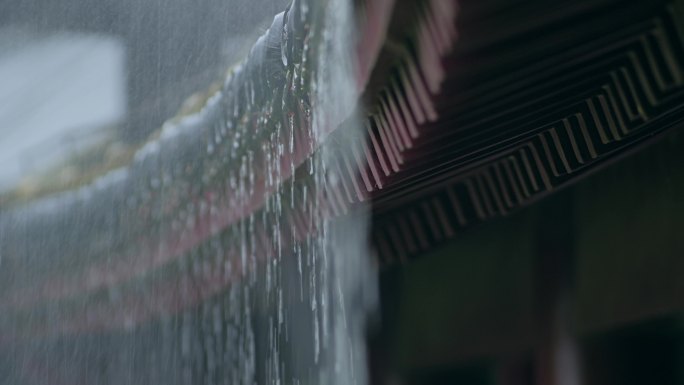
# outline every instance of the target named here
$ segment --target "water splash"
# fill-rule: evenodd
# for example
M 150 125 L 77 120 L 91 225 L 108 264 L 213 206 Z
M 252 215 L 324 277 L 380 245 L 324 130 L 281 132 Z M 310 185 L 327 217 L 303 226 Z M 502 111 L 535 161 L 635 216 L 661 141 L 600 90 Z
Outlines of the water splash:
M 345 130 L 358 130 L 355 108 L 358 94 L 351 54 L 354 45 L 352 7 L 347 1 L 331 0 L 320 2 L 295 2 L 285 13 L 278 15 L 243 63 L 232 69 L 222 89 L 210 99 L 200 113 L 166 124 L 159 138 L 142 147 L 131 165 L 80 189 L 5 211 L 0 219 L 0 257 L 4 261 L 0 277 L 4 291 L 0 298 L 0 339 L 8 342 L 0 352 L 0 371 L 20 383 L 309 384 L 363 384 L 366 378 L 363 333 L 365 315 L 374 302 L 374 271 L 366 252 L 366 216 L 361 207 L 346 215 L 348 203 L 340 202 L 336 195 L 343 189 L 337 155 L 342 150 L 326 142 L 330 133 L 342 125 Z

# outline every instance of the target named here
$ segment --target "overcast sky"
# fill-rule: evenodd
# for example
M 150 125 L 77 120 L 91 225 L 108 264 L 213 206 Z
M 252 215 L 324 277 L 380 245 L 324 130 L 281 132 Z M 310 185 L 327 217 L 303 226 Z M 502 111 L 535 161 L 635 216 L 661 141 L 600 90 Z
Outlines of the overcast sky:
M 16 184 L 24 173 L 37 171 L 62 157 L 69 148 L 69 133 L 79 133 L 116 122 L 124 117 L 126 107 L 125 78 L 125 53 L 123 45 L 116 39 L 104 36 L 66 33 L 55 33 L 45 36 L 17 28 L 2 28 L 0 32 L 0 124 L 0 190 L 4 190 Z

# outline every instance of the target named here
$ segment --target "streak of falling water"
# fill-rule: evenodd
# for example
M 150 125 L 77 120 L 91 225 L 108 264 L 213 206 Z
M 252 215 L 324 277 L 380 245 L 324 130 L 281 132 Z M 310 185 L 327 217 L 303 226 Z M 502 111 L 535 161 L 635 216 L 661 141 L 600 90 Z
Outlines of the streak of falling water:
M 354 20 L 351 0 L 296 1 L 289 11 L 276 17 L 272 26 L 257 43 L 246 62 L 232 69 L 222 89 L 209 99 L 202 111 L 178 121 L 167 122 L 159 137 L 138 150 L 132 165 L 101 178 L 91 185 L 0 214 L 0 289 L 0 374 L 16 384 L 235 384 L 252 385 L 365 384 L 367 378 L 364 336 L 365 318 L 375 304 L 375 272 L 367 251 L 367 212 L 356 206 L 344 215 L 335 215 L 333 194 L 343 189 L 337 154 L 345 151 L 343 143 L 329 140 L 334 127 L 352 137 L 359 127 L 355 118 L 358 90 L 354 89 Z M 307 31 L 301 42 L 290 27 L 303 24 Z M 37 231 L 46 235 L 33 243 Z
M 280 222 L 285 205 L 285 191 L 279 191 L 270 207 L 274 237 L 273 248 L 277 257 L 265 267 L 266 283 L 263 294 L 266 298 L 266 320 L 256 321 L 256 326 L 246 323 L 244 333 L 261 337 L 265 342 L 255 341 L 256 362 L 263 362 L 263 373 L 255 373 L 259 381 L 270 384 L 364 384 L 366 379 L 363 330 L 366 313 L 374 301 L 374 275 L 366 249 L 366 215 L 360 209 L 352 215 L 334 220 L 327 218 L 319 207 L 313 207 L 310 214 L 319 231 L 302 242 L 292 242 L 290 249 L 282 249 Z M 317 5 L 320 9 L 302 9 L 302 16 L 309 12 L 319 12 L 317 22 L 324 23 L 317 40 L 314 50 L 318 73 L 311 83 L 313 122 L 311 135 L 315 143 L 324 143 L 330 129 L 346 121 L 345 130 L 358 129 L 350 117 L 354 111 L 357 94 L 350 81 L 354 76 L 350 53 L 353 45 L 351 8 L 349 2 L 332 0 Z M 342 188 L 340 179 L 331 168 L 336 152 L 325 146 L 308 165 L 314 193 L 320 194 Z M 284 133 L 281 126 L 275 133 L 274 143 L 287 143 L 293 147 L 293 114 L 286 121 L 288 138 L 277 138 Z M 282 163 L 275 160 L 268 175 L 273 174 L 277 185 L 282 175 Z M 254 287 L 261 287 L 257 276 L 250 288 L 243 289 L 254 293 Z M 300 192 L 303 204 L 308 201 L 306 185 Z M 292 75 L 296 84 L 299 68 L 294 66 Z M 294 202 L 294 183 L 291 183 L 290 202 Z M 282 155 L 284 151 L 281 145 L 273 152 Z M 251 312 L 249 304 L 244 311 Z M 304 50 L 313 49 L 305 45 Z
M 326 355 L 325 370 L 321 383 L 338 384 L 363 384 L 367 380 L 364 335 L 364 321 L 368 311 L 375 303 L 374 282 L 375 274 L 367 248 L 367 218 L 365 212 L 359 211 L 337 222 L 323 221 L 323 231 L 318 244 L 322 261 L 321 298 L 322 345 Z M 343 129 L 350 130 L 360 130 L 358 117 L 353 116 L 358 93 L 354 86 L 355 73 L 351 61 L 354 44 L 354 24 L 352 11 L 348 1 L 332 0 L 328 5 L 325 18 L 327 27 L 323 31 L 323 46 L 320 52 L 319 63 L 326 63 L 319 70 L 317 97 L 319 103 L 314 122 L 319 126 L 336 126 L 351 115 Z M 335 175 L 330 165 L 338 161 L 334 152 L 325 146 L 318 166 L 317 185 L 330 189 L 342 189 L 340 175 Z

